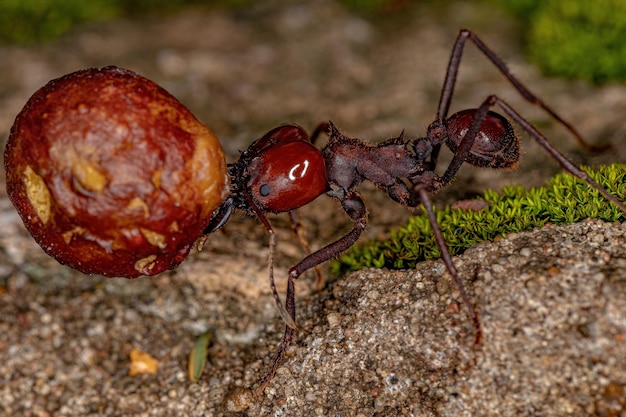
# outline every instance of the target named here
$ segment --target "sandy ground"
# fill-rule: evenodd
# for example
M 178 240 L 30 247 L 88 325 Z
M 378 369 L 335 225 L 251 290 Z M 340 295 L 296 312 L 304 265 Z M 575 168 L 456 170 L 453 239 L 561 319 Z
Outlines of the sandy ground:
M 626 259 L 623 225 L 590 221 L 565 227 L 550 227 L 475 246 L 456 260 L 485 328 L 482 344 L 474 346 L 472 327 L 440 262 L 427 262 L 412 271 L 367 270 L 334 280 L 323 291 L 315 291 L 313 278 L 297 283 L 300 333 L 283 366 L 261 397 L 253 393 L 283 332 L 266 280 L 267 236 L 254 219 L 235 216 L 223 232 L 210 237 L 204 252 L 192 254 L 178 270 L 132 281 L 81 275 L 50 260 L 27 234 L 1 186 L 0 201 L 0 416 L 207 416 L 220 415 L 301 416 L 538 415 L 624 415 L 626 378 Z M 0 136 L 5 141 L 13 119 L 30 95 L 47 81 L 80 68 L 112 64 L 133 69 L 166 87 L 218 134 L 231 161 L 253 140 L 280 123 L 297 123 L 308 129 L 329 118 L 345 131 L 365 139 L 382 140 L 405 130 L 409 136 L 421 135 L 434 116 L 450 48 L 460 27 L 472 28 L 507 61 L 515 73 L 594 142 L 622 143 L 625 130 L 626 88 L 618 85 L 594 86 L 543 77 L 522 56 L 519 26 L 497 11 L 467 2 L 438 6 L 426 4 L 366 21 L 331 1 L 264 3 L 244 12 L 188 10 L 174 16 L 92 24 L 48 45 L 0 48 Z M 475 107 L 491 92 L 502 96 L 542 129 L 575 163 L 594 164 L 626 161 L 626 150 L 619 146 L 609 154 L 591 156 L 581 151 L 566 133 L 518 96 L 488 62 L 470 46 L 466 52 L 453 109 Z M 526 139 L 520 170 L 506 173 L 464 167 L 457 181 L 436 198 L 440 204 L 473 195 L 485 188 L 515 183 L 537 186 L 560 168 Z M 322 197 L 302 211 L 303 222 L 313 247 L 319 247 L 348 231 L 349 223 L 336 203 Z M 371 217 L 367 238 L 382 236 L 408 216 L 407 211 L 365 186 Z M 209 329 L 213 334 L 207 369 L 197 384 L 187 380 L 187 356 L 196 337 Z M 271 217 L 278 231 L 277 277 L 303 257 L 283 217 Z M 129 377 L 129 352 L 137 347 L 160 361 L 157 374 Z

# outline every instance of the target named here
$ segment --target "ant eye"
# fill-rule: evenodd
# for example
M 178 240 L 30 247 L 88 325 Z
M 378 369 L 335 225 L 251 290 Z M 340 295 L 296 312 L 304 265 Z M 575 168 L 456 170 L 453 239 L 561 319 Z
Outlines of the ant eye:
M 259 194 L 264 197 L 267 197 L 270 193 L 270 188 L 269 184 L 263 184 L 259 189 Z

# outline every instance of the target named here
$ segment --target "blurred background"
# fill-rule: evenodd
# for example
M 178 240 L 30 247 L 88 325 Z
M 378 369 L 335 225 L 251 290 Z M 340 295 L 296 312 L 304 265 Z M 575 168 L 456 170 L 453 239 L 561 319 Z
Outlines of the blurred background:
M 536 0 L 476 0 L 502 10 L 515 18 L 520 24 L 521 35 L 525 42 L 525 54 L 547 73 L 577 79 L 583 79 L 598 83 L 614 80 L 624 81 L 626 77 L 626 54 L 623 40 L 626 33 L 626 4 L 619 0 L 602 0 L 597 2 L 550 0 L 546 1 Z M 75 0 L 54 1 L 50 0 L 5 0 L 0 6 L 0 40 L 4 43 L 32 44 L 52 41 L 86 23 L 124 18 L 137 19 L 175 14 L 188 7 L 237 11 L 243 13 L 259 7 L 259 2 L 251 0 L 142 0 L 130 2 L 122 0 L 94 0 L 88 3 Z M 445 7 L 454 1 L 402 0 L 338 0 L 342 6 L 372 21 L 384 16 L 388 17 L 428 3 Z

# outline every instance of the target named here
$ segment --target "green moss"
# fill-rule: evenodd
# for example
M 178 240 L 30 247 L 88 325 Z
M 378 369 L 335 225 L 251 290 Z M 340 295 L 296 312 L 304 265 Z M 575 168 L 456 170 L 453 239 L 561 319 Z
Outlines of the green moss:
M 446 207 L 435 211 L 442 232 L 452 254 L 459 254 L 474 244 L 501 236 L 542 226 L 547 223 L 560 224 L 578 222 L 590 217 L 610 222 L 626 221 L 626 215 L 582 181 L 566 173 L 562 173 L 552 178 L 545 186 L 527 190 L 520 186 L 507 186 L 499 193 L 488 189 L 480 199 L 489 204 L 484 210 L 476 211 Z M 395 269 L 412 268 L 419 262 L 440 257 L 427 216 L 422 214 L 410 218 L 407 225 L 392 232 L 387 241 L 373 241 L 360 245 L 356 245 L 338 259 L 330 268 L 336 273 L 343 273 L 367 267 L 385 267 Z M 591 177 L 613 194 L 626 200 L 626 165 L 615 164 L 602 167 L 595 171 L 588 171 Z

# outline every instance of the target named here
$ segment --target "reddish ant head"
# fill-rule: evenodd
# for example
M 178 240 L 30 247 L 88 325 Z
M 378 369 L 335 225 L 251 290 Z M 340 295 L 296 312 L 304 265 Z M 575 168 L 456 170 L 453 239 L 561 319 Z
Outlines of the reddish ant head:
M 489 111 L 482 124 L 466 160 L 470 164 L 478 167 L 501 168 L 514 168 L 519 158 L 519 140 L 516 136 L 512 126 L 505 118 L 497 113 Z M 469 128 L 477 109 L 468 109 L 456 113 L 446 120 L 448 136 L 446 143 L 452 152 L 456 152 L 462 140 Z
M 300 141 L 293 141 L 286 143 L 279 143 L 270 147 L 249 165 L 248 169 L 251 174 L 247 187 L 257 206 L 263 211 L 278 213 L 295 209 L 309 203 L 320 195 L 326 192 L 328 188 L 324 160 L 320 152 L 310 142 Z
M 240 159 L 229 168 L 232 181 L 232 197 L 225 204 L 256 214 L 268 212 L 279 213 L 295 209 L 307 204 L 329 189 L 324 159 L 321 153 L 310 141 L 305 131 L 297 126 L 287 125 L 273 129 L 251 145 L 246 151 L 242 152 Z M 221 225 L 226 221 L 222 218 Z

